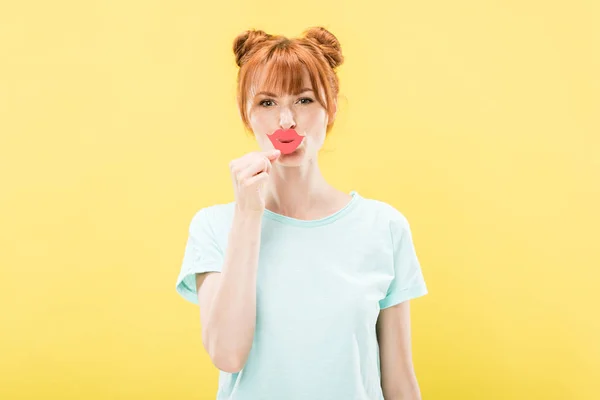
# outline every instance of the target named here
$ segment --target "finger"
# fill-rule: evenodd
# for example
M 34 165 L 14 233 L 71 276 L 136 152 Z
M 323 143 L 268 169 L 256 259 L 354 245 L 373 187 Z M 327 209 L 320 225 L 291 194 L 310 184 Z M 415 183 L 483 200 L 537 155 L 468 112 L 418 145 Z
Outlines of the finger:
M 265 153 L 264 155 L 271 161 L 275 160 L 276 159 L 281 155 L 281 151 L 277 149 L 267 152 L 263 152 Z
M 243 172 L 249 167 L 256 162 L 257 158 L 263 153 L 255 152 L 251 152 L 253 153 L 248 153 L 238 159 L 233 161 L 231 171 L 234 177 L 239 180 Z
M 260 157 L 264 158 L 265 162 L 265 168 L 264 170 L 269 174 L 271 173 L 272 165 L 272 160 L 276 159 L 279 156 L 280 152 L 279 150 L 272 150 L 274 151 L 261 152 L 257 154 Z
M 277 149 L 267 154 L 267 173 L 269 174 L 271 173 L 272 165 L 279 157 L 281 155 L 281 151 Z
M 239 172 L 247 168 L 251 164 L 255 161 L 257 156 L 261 157 L 265 157 L 270 160 L 276 158 L 281 154 L 280 150 L 274 149 L 274 150 L 255 152 L 248 153 L 236 160 L 235 159 L 232 163 L 236 171 Z
M 233 165 L 232 172 L 233 172 L 239 175 L 239 173 L 245 169 L 253 162 L 255 158 L 253 154 L 252 153 L 248 153 L 243 156 L 233 161 L 232 164 Z
M 259 188 L 268 181 L 269 176 L 266 172 L 262 172 L 258 174 L 249 178 L 245 181 L 245 185 L 246 187 L 250 187 L 256 185 L 258 186 L 257 189 Z
M 242 180 L 247 179 L 256 175 L 262 172 L 266 172 L 268 174 L 270 171 L 270 161 L 266 158 L 262 156 L 255 158 L 251 164 L 247 166 L 244 170 L 241 171 L 238 177 L 238 180 Z
M 260 156 L 266 157 L 270 160 L 272 160 L 280 156 L 281 154 L 281 150 L 275 149 L 270 149 L 272 150 L 260 151 L 259 151 L 254 154 L 258 154 Z

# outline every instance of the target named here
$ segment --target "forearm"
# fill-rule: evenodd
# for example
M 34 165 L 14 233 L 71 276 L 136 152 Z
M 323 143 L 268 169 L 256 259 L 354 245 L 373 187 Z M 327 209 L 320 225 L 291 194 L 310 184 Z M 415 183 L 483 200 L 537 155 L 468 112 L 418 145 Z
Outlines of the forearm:
M 384 396 L 384 400 L 422 400 L 422 398 L 419 392 L 413 392 L 405 395 L 389 396 Z
M 383 390 L 384 400 L 421 400 L 422 398 L 419 385 L 415 377 L 412 379 L 406 380 L 398 379 L 393 382 L 397 384 L 393 388 L 391 387 L 382 386 Z
M 235 213 L 231 228 L 219 285 L 214 297 L 208 320 L 206 331 L 209 352 L 214 360 L 218 359 L 225 365 L 233 366 L 234 369 L 241 369 L 246 361 L 253 341 L 256 317 L 256 285 L 261 226 L 261 216 L 257 214 L 247 214 Z

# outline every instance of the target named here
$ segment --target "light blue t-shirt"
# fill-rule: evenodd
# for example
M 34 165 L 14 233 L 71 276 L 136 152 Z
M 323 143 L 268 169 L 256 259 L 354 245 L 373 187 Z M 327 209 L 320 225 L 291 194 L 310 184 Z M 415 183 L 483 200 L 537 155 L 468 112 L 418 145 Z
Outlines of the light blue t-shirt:
M 253 344 L 244 368 L 238 374 L 220 371 L 217 400 L 383 400 L 380 377 L 380 360 L 376 329 L 377 318 L 381 309 L 427 294 L 427 289 L 413 243 L 408 221 L 398 210 L 384 202 L 362 197 L 353 190 L 351 200 L 343 209 L 323 219 L 306 221 L 288 217 L 266 210 L 263 216 L 257 280 L 257 317 Z M 177 292 L 192 303 L 198 303 L 195 287 L 195 274 L 210 271 L 221 271 L 235 204 L 231 202 L 200 209 L 192 219 L 183 261 L 176 285 Z

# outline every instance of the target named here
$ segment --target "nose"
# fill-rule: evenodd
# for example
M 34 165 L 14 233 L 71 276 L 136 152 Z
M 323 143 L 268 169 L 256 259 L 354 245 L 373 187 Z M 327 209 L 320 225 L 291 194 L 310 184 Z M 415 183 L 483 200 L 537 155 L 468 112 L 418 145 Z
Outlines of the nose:
M 281 112 L 279 124 L 282 129 L 294 129 L 296 126 L 294 115 L 290 109 L 286 107 L 284 107 Z

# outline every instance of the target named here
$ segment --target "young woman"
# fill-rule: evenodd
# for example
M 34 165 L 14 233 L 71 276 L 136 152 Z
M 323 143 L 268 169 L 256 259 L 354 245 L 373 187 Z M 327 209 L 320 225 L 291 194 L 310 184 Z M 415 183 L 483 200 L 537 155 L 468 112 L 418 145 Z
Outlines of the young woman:
M 186 248 L 176 288 L 185 299 L 199 305 L 203 344 L 215 366 L 221 371 L 217 399 L 254 400 L 371 400 L 420 399 L 420 392 L 412 362 L 410 331 L 409 300 L 427 294 L 427 289 L 413 243 L 409 224 L 403 214 L 385 202 L 360 196 L 355 190 L 347 194 L 331 186 L 320 172 L 317 155 L 336 116 L 338 81 L 335 70 L 343 61 L 339 40 L 324 28 L 310 28 L 302 37 L 290 39 L 256 30 L 244 32 L 235 39 L 233 47 L 238 67 L 238 104 L 242 121 L 253 133 L 262 151 L 253 152 L 229 162 L 236 200 L 200 209 L 191 220 Z

